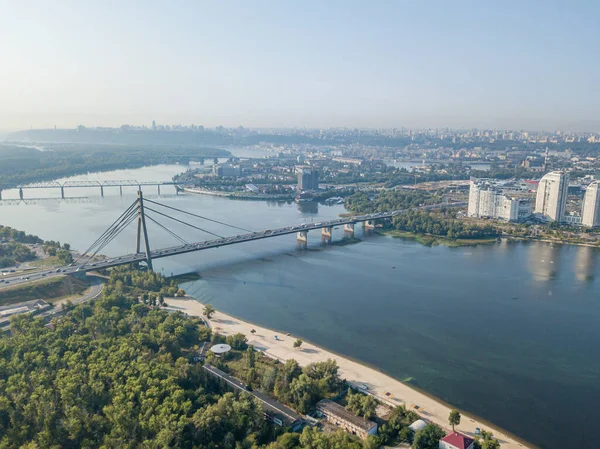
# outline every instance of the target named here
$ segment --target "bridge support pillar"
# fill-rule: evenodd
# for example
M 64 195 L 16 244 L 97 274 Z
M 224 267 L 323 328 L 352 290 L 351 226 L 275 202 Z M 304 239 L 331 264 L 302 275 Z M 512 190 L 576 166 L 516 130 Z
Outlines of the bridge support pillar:
M 157 185 L 158 194 L 160 197 L 161 192 L 160 194 L 160 185 Z
M 123 194 L 122 187 L 122 185 L 119 186 L 120 192 L 120 196 L 124 195 Z
M 307 241 L 308 231 L 299 231 L 297 234 L 297 241 L 299 245 L 305 248 L 306 248 L 307 244 Z
M 19 188 L 19 196 L 22 201 L 23 199 L 23 190 L 20 186 Z
M 375 229 L 375 225 L 373 220 L 367 220 L 363 222 L 363 228 L 366 230 L 370 230 Z
M 60 187 L 61 193 L 61 198 L 64 199 L 65 199 L 64 186 L 62 186 Z
M 333 227 L 329 226 L 331 227 L 326 227 L 322 228 L 322 243 L 331 243 Z
M 354 237 L 354 232 L 355 224 L 353 223 L 349 223 L 344 225 L 344 232 L 345 236 L 349 236 Z
M 101 197 L 104 197 L 104 192 L 103 187 L 101 184 L 100 187 Z

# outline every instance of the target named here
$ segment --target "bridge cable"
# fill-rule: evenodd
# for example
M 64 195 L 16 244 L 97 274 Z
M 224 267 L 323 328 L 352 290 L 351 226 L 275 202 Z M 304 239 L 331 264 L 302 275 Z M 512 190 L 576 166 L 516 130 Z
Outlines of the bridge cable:
M 122 219 L 118 225 L 111 228 L 104 238 L 99 241 L 99 242 L 93 246 L 97 248 L 95 254 L 99 251 L 99 249 L 103 248 L 124 228 L 130 224 L 135 218 L 137 214 L 135 210 L 131 210 L 127 216 Z M 90 251 L 94 248 L 90 248 L 89 252 Z M 88 259 L 90 258 L 88 255 Z
M 220 238 L 224 238 L 224 237 L 217 234 L 209 231 L 205 229 L 195 226 L 191 224 L 167 215 L 163 213 L 146 206 L 145 209 L 146 209 L 170 219 L 186 225 L 201 231 L 217 237 Z
M 163 229 L 174 237 L 182 243 L 184 244 L 188 244 L 189 242 L 179 236 L 169 229 L 153 218 L 149 215 L 148 214 L 144 215 L 150 220 Z
M 78 262 L 82 258 L 94 248 L 98 245 L 100 241 L 104 239 L 111 231 L 113 227 L 118 226 L 124 219 L 128 219 L 125 216 L 130 214 L 133 209 L 137 206 L 137 200 L 129 206 L 103 233 L 87 250 L 83 252 L 77 260 Z
M 110 233 L 113 228 L 125 219 L 126 219 L 126 215 L 130 214 L 135 204 L 133 204 L 118 217 L 104 232 L 87 250 L 81 254 L 85 254 L 92 250 L 98 243 Z
M 206 217 L 189 212 L 157 202 L 149 199 L 145 199 L 145 202 L 148 202 L 159 205 L 166 208 L 170 209 L 199 218 L 216 223 L 246 232 L 252 233 L 253 231 L 236 226 L 217 220 Z
M 121 225 L 120 228 L 115 228 L 113 231 L 111 236 L 104 241 L 88 259 L 82 266 L 84 266 L 100 251 L 105 247 L 118 235 L 130 224 L 137 218 L 137 214 L 133 214 L 128 220 L 128 221 Z

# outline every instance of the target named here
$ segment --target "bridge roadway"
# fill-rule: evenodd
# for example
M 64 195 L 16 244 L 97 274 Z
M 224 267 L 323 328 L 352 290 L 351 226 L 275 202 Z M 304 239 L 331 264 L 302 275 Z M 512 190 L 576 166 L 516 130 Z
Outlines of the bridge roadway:
M 235 244 L 292 234 L 325 228 L 330 228 L 382 219 L 392 218 L 409 210 L 409 209 L 398 210 L 343 218 L 315 223 L 307 223 L 269 230 L 255 232 L 194 243 L 185 244 L 151 251 L 151 259 L 156 259 Z M 90 271 L 138 262 L 146 261 L 146 253 L 135 253 L 80 265 L 68 266 L 22 275 L 7 276 L 0 280 L 0 289 L 6 286 L 28 282 L 54 276 Z M 415 209 L 422 210 L 431 210 L 443 208 L 453 208 L 466 206 L 467 202 L 457 202 L 423 206 Z

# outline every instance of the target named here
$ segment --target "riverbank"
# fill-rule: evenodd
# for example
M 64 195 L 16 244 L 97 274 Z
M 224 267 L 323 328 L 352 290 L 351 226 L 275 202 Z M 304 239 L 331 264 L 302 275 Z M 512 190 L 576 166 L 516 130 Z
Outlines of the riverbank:
M 223 197 L 231 199 L 265 201 L 293 201 L 294 197 L 293 195 L 280 195 L 258 194 L 238 192 L 226 192 L 197 188 L 185 187 L 181 189 L 187 193 L 215 196 Z
M 490 244 L 495 243 L 499 240 L 496 238 L 472 239 L 450 239 L 442 237 L 424 234 L 418 234 L 410 232 L 398 230 L 383 230 L 378 232 L 383 235 L 387 235 L 396 238 L 410 239 L 427 246 L 434 246 L 441 245 L 451 247 L 474 246 L 482 244 Z
M 303 343 L 301 349 L 293 349 L 293 343 L 297 337 L 285 335 L 285 331 L 277 331 L 254 325 L 223 313 L 217 311 L 209 321 L 212 328 L 220 334 L 227 335 L 242 333 L 247 336 L 248 342 L 268 356 L 283 361 L 294 358 L 301 366 L 329 359 L 335 359 L 340 367 L 340 376 L 357 385 L 367 385 L 370 392 L 382 401 L 391 405 L 399 405 L 404 404 L 408 407 L 419 406 L 418 412 L 427 420 L 448 428 L 447 420 L 451 407 L 439 400 L 413 388 L 377 370 L 331 352 L 307 342 Z M 463 413 L 462 423 L 456 429 L 473 437 L 476 427 L 491 430 L 498 439 L 502 448 L 513 448 L 534 447 L 520 441 L 503 430 L 494 428 L 481 420 Z M 167 304 L 172 308 L 194 316 L 202 316 L 204 305 L 192 299 L 168 299 Z M 252 333 L 253 328 L 256 332 Z

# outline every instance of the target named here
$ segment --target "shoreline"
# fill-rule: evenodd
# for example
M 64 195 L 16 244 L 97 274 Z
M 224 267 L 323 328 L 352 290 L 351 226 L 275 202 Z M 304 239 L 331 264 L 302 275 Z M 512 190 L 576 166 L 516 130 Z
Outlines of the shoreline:
M 168 308 L 181 311 L 193 316 L 199 316 L 207 321 L 213 330 L 223 335 L 230 335 L 240 332 L 246 335 L 249 343 L 268 357 L 282 361 L 294 358 L 302 366 L 330 358 L 336 360 L 340 368 L 340 376 L 355 386 L 364 384 L 368 386 L 368 392 L 382 402 L 394 407 L 403 404 L 410 410 L 412 405 L 419 405 L 418 414 L 422 415 L 426 420 L 437 424 L 448 431 L 447 417 L 452 406 L 422 390 L 395 379 L 377 368 L 338 354 L 304 340 L 301 349 L 294 349 L 292 345 L 296 337 L 288 335 L 284 332 L 258 326 L 227 314 L 217 311 L 209 321 L 202 316 L 204 305 L 191 297 L 184 299 L 166 298 Z M 476 427 L 486 430 L 491 430 L 500 443 L 502 448 L 535 448 L 535 446 L 480 418 L 461 411 L 463 419 L 456 429 L 473 438 Z M 251 329 L 257 330 L 253 335 Z M 273 339 L 276 334 L 279 340 Z

